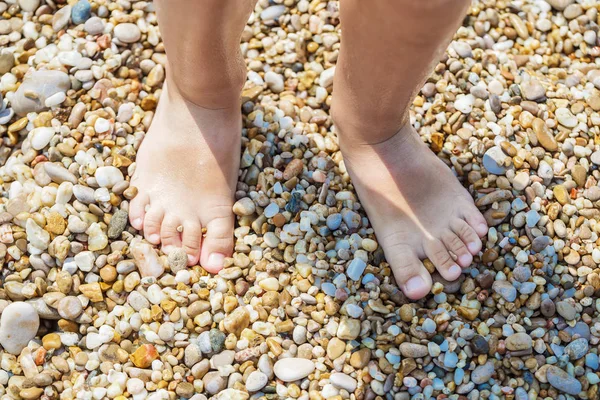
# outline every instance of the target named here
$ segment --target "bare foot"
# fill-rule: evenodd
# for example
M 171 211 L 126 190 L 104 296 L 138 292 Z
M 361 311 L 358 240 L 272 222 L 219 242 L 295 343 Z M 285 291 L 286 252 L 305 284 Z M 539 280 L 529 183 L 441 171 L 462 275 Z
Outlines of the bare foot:
M 239 104 L 232 104 L 231 108 L 215 110 L 205 109 L 185 100 L 172 85 L 165 85 L 154 119 L 137 155 L 135 172 L 131 184 L 139 189 L 138 195 L 131 201 L 129 214 L 132 227 L 143 231 L 146 239 L 153 244 L 162 243 L 163 250 L 167 253 L 173 248 L 182 247 L 188 255 L 189 265 L 201 264 L 207 271 L 214 273 L 223 267 L 224 258 L 231 255 L 233 248 L 233 237 L 234 219 L 232 208 L 238 171 L 241 134 L 241 117 Z M 207 231 L 203 238 L 203 227 Z
M 421 140 L 414 128 L 408 124 L 397 133 L 383 142 L 374 145 L 360 144 L 344 139 L 345 135 L 340 133 L 340 144 L 346 165 L 362 204 L 365 208 L 396 279 L 404 293 L 411 299 L 420 299 L 429 292 L 432 284 L 430 275 L 420 259 L 429 258 L 443 277 L 451 281 L 458 278 L 463 268 L 469 266 L 473 258 L 481 249 L 480 237 L 487 233 L 487 226 L 484 218 L 475 206 L 471 197 L 458 181 L 451 171 Z

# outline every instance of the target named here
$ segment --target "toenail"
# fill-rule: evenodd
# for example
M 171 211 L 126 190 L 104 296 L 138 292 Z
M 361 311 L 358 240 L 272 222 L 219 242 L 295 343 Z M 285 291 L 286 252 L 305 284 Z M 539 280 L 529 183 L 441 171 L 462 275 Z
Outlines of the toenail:
M 463 254 L 463 255 L 459 257 L 460 262 L 464 264 L 470 263 L 471 257 L 470 259 L 470 255 L 466 254 Z
M 138 226 L 140 226 L 142 223 L 142 219 L 140 218 L 136 218 L 135 220 L 134 218 L 133 225 Z
M 208 258 L 207 262 L 208 263 L 204 266 L 212 269 L 217 268 L 222 268 L 224 263 L 224 259 L 225 257 L 223 254 L 219 253 L 211 253 Z
M 188 255 L 188 262 L 190 263 L 194 263 L 196 262 L 196 258 L 194 256 L 190 255 Z
M 153 234 L 149 235 L 149 241 L 154 242 L 156 242 L 160 240 L 160 236 L 156 234 Z
M 418 276 L 417 276 L 410 279 L 406 282 L 405 287 L 407 291 L 415 293 L 416 292 L 421 292 L 425 287 L 425 282 L 422 277 Z
M 482 223 L 483 224 L 479 224 L 479 228 L 483 233 L 483 231 L 487 232 L 488 231 L 488 227 L 487 225 Z
M 456 276 L 456 279 L 462 273 L 462 269 L 457 265 L 452 265 L 448 270 L 448 274 L 454 276 Z
M 478 251 L 479 247 L 479 246 L 476 242 L 472 242 L 467 245 L 469 251 L 474 252 Z

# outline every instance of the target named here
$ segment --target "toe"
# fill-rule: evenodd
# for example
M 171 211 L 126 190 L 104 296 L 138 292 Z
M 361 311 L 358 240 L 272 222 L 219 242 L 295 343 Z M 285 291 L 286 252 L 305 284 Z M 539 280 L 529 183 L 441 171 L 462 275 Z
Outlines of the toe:
M 149 203 L 149 199 L 147 195 L 140 193 L 134 198 L 130 201 L 129 208 L 129 217 L 131 226 L 138 230 L 142 230 L 145 214 L 145 208 Z
M 156 207 L 152 207 L 146 212 L 143 225 L 145 239 L 149 242 L 153 244 L 160 244 L 160 235 L 162 220 L 163 222 L 164 212 L 162 208 Z
M 426 243 L 424 247 L 426 255 L 435 266 L 444 279 L 451 281 L 456 280 L 463 271 L 460 267 L 454 260 L 449 253 L 447 247 L 437 238 Z
M 467 223 L 464 220 L 456 218 L 451 224 L 451 228 L 454 233 L 463 241 L 472 255 L 476 255 L 482 248 L 482 244 L 481 240 L 478 235 L 472 227 Z
M 488 232 L 488 226 L 484 217 L 475 206 L 476 205 L 471 205 L 464 214 L 464 218 L 469 225 L 473 228 L 479 237 L 485 236 Z
M 442 240 L 447 250 L 453 253 L 457 258 L 456 262 L 463 268 L 467 267 L 472 263 L 473 257 L 462 240 L 454 233 L 449 230 L 442 234 Z
M 162 248 L 165 253 L 167 253 L 173 248 L 177 247 L 181 247 L 181 235 L 177 228 L 181 225 L 180 219 L 175 216 L 169 214 L 164 217 L 161 225 L 160 232 L 160 239 L 162 244 Z
M 198 262 L 200 253 L 202 238 L 202 228 L 199 221 L 188 221 L 184 223 L 183 228 L 182 245 L 188 256 L 188 265 L 194 265 Z
M 390 263 L 395 277 L 398 284 L 406 296 L 413 300 L 417 300 L 427 295 L 431 288 L 431 276 L 417 256 L 408 246 L 394 246 L 385 250 L 386 257 Z
M 232 214 L 231 216 L 216 218 L 208 222 L 206 226 L 206 235 L 204 239 L 201 254 L 201 264 L 203 268 L 212 273 L 216 273 L 223 268 L 224 259 L 232 253 L 233 245 L 233 236 L 234 220 Z

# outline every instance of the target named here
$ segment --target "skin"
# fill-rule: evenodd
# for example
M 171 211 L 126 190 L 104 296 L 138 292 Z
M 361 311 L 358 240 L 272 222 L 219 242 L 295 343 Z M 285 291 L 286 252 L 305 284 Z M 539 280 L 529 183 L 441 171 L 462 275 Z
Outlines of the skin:
M 341 4 L 342 38 L 340 54 L 336 69 L 332 110 L 346 167 L 401 289 L 412 299 L 423 298 L 431 289 L 431 277 L 421 260 L 428 257 L 446 280 L 455 280 L 481 249 L 480 237 L 488 233 L 485 220 L 451 170 L 427 148 L 408 121 L 408 108 L 465 15 L 469 0 L 385 1 L 344 0 Z M 158 0 L 156 4 L 160 26 L 171 65 L 155 119 L 139 152 L 134 183 L 141 192 L 130 204 L 131 226 L 143 230 L 147 240 L 157 244 L 161 241 L 165 251 L 183 245 L 191 265 L 198 261 L 211 273 L 222 268 L 223 258 L 232 253 L 234 219 L 231 210 L 239 163 L 240 133 L 239 93 L 245 79 L 245 67 L 239 51 L 240 34 L 253 7 L 253 2 L 238 3 L 233 0 Z M 202 227 L 206 227 L 206 236 L 202 238 Z M 177 226 L 185 227 L 179 234 Z

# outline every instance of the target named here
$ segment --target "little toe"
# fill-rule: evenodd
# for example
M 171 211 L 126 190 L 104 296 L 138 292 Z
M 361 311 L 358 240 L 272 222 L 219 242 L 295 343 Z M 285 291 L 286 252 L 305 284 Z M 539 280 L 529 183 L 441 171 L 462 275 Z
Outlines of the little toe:
M 148 196 L 140 193 L 134 198 L 130 201 L 129 208 L 129 215 L 130 223 L 132 227 L 138 230 L 142 230 L 145 214 L 145 209 L 149 202 Z
M 464 218 L 469 225 L 473 228 L 479 237 L 485 236 L 488 232 L 488 226 L 486 221 L 483 216 L 475 206 L 476 205 L 471 205 L 464 213 Z
M 467 267 L 472 263 L 473 257 L 467 248 L 464 242 L 454 233 L 448 230 L 442 236 L 442 241 L 448 250 L 453 253 L 457 257 L 456 262 L 463 268 Z
M 454 233 L 460 237 L 460 238 L 465 244 L 472 255 L 476 255 L 482 248 L 482 244 L 481 240 L 478 235 L 472 227 L 467 223 L 464 220 L 456 218 L 458 219 L 453 220 L 451 224 L 451 228 Z
M 144 236 L 149 243 L 156 244 L 160 244 L 160 235 L 162 220 L 163 222 L 164 213 L 163 209 L 158 207 L 152 207 L 146 212 L 143 225 L 144 231 Z
M 206 235 L 204 238 L 201 254 L 201 264 L 204 269 L 211 273 L 216 273 L 223 268 L 224 260 L 232 253 L 233 247 L 233 236 L 234 220 L 232 214 L 231 216 L 215 218 L 208 222 L 206 226 Z
M 425 243 L 424 248 L 426 255 L 435 266 L 438 271 L 443 278 L 449 281 L 453 281 L 457 279 L 463 271 L 454 259 L 453 259 L 444 243 L 438 239 L 435 239 Z
M 188 256 L 188 265 L 192 266 L 197 264 L 199 259 L 200 252 L 202 240 L 202 227 L 199 221 L 186 221 L 183 226 L 182 245 Z
M 180 219 L 173 215 L 169 214 L 164 217 L 161 225 L 160 232 L 160 239 L 162 244 L 162 248 L 163 252 L 167 253 L 173 248 L 177 247 L 181 247 L 181 234 L 178 229 L 181 224 Z
M 397 282 L 405 295 L 411 299 L 416 300 L 421 299 L 429 293 L 432 284 L 431 277 L 429 273 L 417 256 L 408 246 L 399 246 L 390 248 L 386 252 L 386 256 L 391 265 Z

